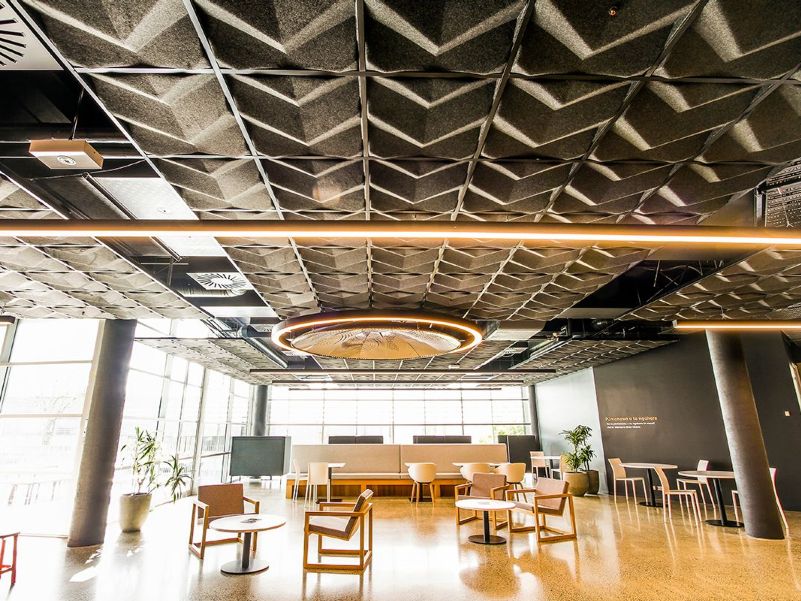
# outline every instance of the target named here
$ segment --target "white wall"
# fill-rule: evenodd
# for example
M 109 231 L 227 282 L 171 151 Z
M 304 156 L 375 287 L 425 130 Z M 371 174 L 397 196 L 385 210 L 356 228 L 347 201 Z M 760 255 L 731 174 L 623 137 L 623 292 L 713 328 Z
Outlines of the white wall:
M 595 451 L 597 457 L 591 462 L 590 467 L 599 471 L 602 477 L 605 473 L 605 459 L 601 437 L 601 431 L 594 378 L 592 369 L 587 369 L 545 382 L 536 384 L 536 402 L 540 433 L 543 449 L 549 455 L 555 455 L 569 450 L 569 444 L 559 433 L 564 430 L 571 429 L 580 424 L 587 425 L 593 430 L 589 443 Z M 606 479 L 601 477 L 600 492 L 607 492 Z

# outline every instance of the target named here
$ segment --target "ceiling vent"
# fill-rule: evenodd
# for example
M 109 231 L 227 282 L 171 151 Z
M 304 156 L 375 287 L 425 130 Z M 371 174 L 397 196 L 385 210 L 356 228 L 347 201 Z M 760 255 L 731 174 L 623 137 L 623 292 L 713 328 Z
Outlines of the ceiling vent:
M 194 280 L 206 290 L 216 290 L 239 291 L 249 290 L 253 287 L 244 276 L 237 272 L 196 272 L 186 274 Z
M 6 2 L 0 1 L 0 70 L 61 70 L 60 66 Z

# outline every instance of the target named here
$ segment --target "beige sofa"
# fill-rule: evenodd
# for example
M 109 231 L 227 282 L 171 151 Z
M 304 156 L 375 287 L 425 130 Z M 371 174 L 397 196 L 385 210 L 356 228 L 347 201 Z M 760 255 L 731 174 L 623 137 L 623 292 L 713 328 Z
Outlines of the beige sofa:
M 437 495 L 439 495 L 439 484 L 452 485 L 464 482 L 458 468 L 453 462 L 474 462 L 501 463 L 507 460 L 506 446 L 502 444 L 428 444 L 406 445 L 384 444 L 358 444 L 320 445 L 292 445 L 292 465 L 296 465 L 301 472 L 305 471 L 308 464 L 312 462 L 345 463 L 344 468 L 333 469 L 332 478 L 338 485 L 358 487 L 362 490 L 369 486 L 378 491 L 387 491 L 401 486 L 411 487 L 406 463 L 434 462 L 437 467 Z M 288 474 L 287 483 L 287 497 L 291 496 L 291 490 L 294 480 Z

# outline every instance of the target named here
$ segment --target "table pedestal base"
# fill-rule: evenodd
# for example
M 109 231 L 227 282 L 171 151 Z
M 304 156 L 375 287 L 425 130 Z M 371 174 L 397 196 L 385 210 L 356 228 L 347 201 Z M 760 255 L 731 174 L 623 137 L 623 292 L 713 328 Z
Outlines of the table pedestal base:
M 467 538 L 471 542 L 479 544 L 488 544 L 493 545 L 504 544 L 506 541 L 506 539 L 500 536 L 494 535 L 490 535 L 486 540 L 484 535 L 471 535 Z
M 724 527 L 741 528 L 745 525 L 741 522 L 726 520 L 725 521 L 718 519 L 710 519 L 705 521 L 707 524 L 720 527 Z
M 240 575 L 241 574 L 249 574 L 261 572 L 266 570 L 270 567 L 267 562 L 259 559 L 251 558 L 247 567 L 243 567 L 242 562 L 237 560 L 228 562 L 221 566 L 221 572 L 228 574 Z
M 663 503 L 659 502 L 643 501 L 638 503 L 640 504 L 640 505 L 648 507 L 652 507 L 661 508 L 663 507 Z

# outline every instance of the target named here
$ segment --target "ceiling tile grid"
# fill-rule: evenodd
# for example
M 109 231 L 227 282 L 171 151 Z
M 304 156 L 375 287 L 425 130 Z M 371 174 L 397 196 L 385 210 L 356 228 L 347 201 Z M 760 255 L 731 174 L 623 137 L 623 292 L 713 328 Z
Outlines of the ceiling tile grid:
M 203 314 L 166 287 L 141 271 L 129 261 L 108 247 L 90 238 L 69 240 L 41 238 L 15 239 L 3 238 L 0 242 L 0 255 L 2 306 L 6 312 L 22 317 L 147 318 L 163 317 L 174 318 L 204 318 Z M 38 213 L 48 212 L 48 219 L 61 217 L 37 199 L 8 180 L 0 180 L 0 215 L 8 207 L 21 208 Z
M 627 318 L 668 320 L 683 319 L 745 319 L 765 317 L 796 304 L 801 300 L 801 251 L 772 249 L 757 253 L 742 261 L 725 268 L 714 274 L 701 279 L 628 314 Z
M 535 350 L 530 359 L 519 362 L 515 367 L 528 369 L 532 368 L 555 369 L 560 376 L 591 367 L 595 367 L 670 344 L 675 341 L 669 340 L 570 340 L 553 343 L 546 343 L 546 347 L 539 351 Z M 557 377 L 552 374 L 538 374 L 531 377 L 533 382 L 543 381 Z
M 255 384 L 265 383 L 262 377 L 250 374 L 250 369 L 263 368 L 275 368 L 280 367 L 263 353 L 259 352 L 244 339 L 184 338 L 137 338 L 136 341 L 169 354 L 176 355 L 244 381 Z
M 383 0 L 268 0 L 257 4 L 227 0 L 93 0 L 78 7 L 53 0 L 23 0 L 62 53 L 73 63 L 200 219 L 262 218 L 544 221 L 574 223 L 700 224 L 761 183 L 776 167 L 801 156 L 801 87 L 797 75 L 801 53 L 801 6 L 793 0 L 678 0 L 625 2 L 611 15 L 607 4 L 545 0 L 390 2 Z M 460 244 L 431 245 L 399 240 L 351 245 L 232 239 L 221 241 L 232 260 L 281 317 L 334 308 L 429 308 L 479 319 L 553 319 L 649 255 L 640 248 L 541 248 Z M 794 296 L 795 257 L 768 250 L 749 259 L 763 261 L 764 278 L 754 281 L 747 260 L 633 313 L 644 320 L 674 315 L 754 315 L 785 306 Z M 113 298 L 154 310 L 172 306 L 162 290 L 136 289 L 137 272 L 129 266 L 114 297 L 90 286 L 72 300 L 106 312 Z M 104 269 L 86 265 L 62 282 L 48 274 L 35 282 L 60 295 L 84 277 L 109 287 Z M 0 217 L 48 216 L 0 189 Z M 213 56 L 200 43 L 207 37 Z

